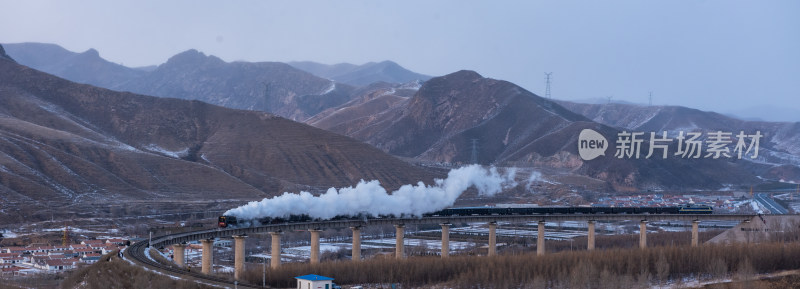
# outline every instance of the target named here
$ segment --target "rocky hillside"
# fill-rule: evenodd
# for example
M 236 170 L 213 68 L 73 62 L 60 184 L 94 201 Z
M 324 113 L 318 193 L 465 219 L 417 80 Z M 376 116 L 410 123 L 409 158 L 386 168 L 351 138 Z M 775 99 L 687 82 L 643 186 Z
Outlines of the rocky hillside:
M 416 93 L 420 86 L 420 82 L 414 82 L 403 84 L 397 84 L 382 82 L 378 82 L 367 86 L 356 89 L 353 93 L 352 100 L 340 106 L 328 109 L 307 120 L 306 123 L 310 124 L 314 126 L 348 135 L 354 133 L 363 127 L 357 123 L 366 123 L 380 117 L 381 114 L 394 111 L 407 105 L 409 100 Z
M 478 139 L 480 148 L 479 162 L 486 164 L 505 161 L 513 155 L 526 155 L 543 148 L 534 149 L 529 145 L 536 140 L 558 132 L 577 122 L 591 123 L 591 121 L 522 89 L 508 82 L 484 78 L 472 71 L 460 71 L 455 73 L 429 80 L 412 96 L 404 97 L 393 93 L 383 94 L 359 105 L 346 108 L 346 112 L 358 110 L 369 111 L 361 114 L 353 113 L 350 120 L 342 119 L 342 112 L 316 121 L 315 125 L 362 139 L 390 153 L 406 157 L 414 157 L 443 162 L 470 162 L 473 139 Z M 381 112 L 371 109 L 361 109 L 365 106 L 388 109 Z M 376 101 L 388 104 L 375 106 Z M 550 155 L 555 148 L 549 148 Z M 371 115 L 367 120 L 363 115 Z M 528 152 L 526 148 L 534 150 Z
M 365 86 L 376 82 L 401 83 L 406 83 L 416 81 L 426 81 L 432 77 L 407 70 L 393 61 L 384 61 L 382 62 L 371 62 L 361 65 L 357 65 L 346 63 L 328 65 L 312 62 L 290 62 L 289 65 L 321 77 L 356 86 Z
M 765 170 L 768 166 L 744 166 L 720 160 L 643 159 L 615 159 L 613 146 L 607 149 L 605 158 L 585 162 L 577 155 L 577 137 L 582 129 L 588 128 L 598 131 L 613 141 L 621 129 L 598 123 L 548 100 L 535 95 L 509 82 L 486 78 L 472 71 L 461 71 L 441 77 L 433 78 L 424 83 L 413 95 L 390 86 L 378 87 L 339 108 L 331 109 L 310 120 L 313 125 L 363 140 L 391 154 L 433 162 L 468 163 L 472 161 L 473 140 L 478 163 L 517 166 L 535 166 L 588 176 L 604 181 L 619 190 L 634 188 L 718 188 L 727 184 L 750 183 L 759 181 L 749 170 Z M 646 153 L 648 148 L 647 144 L 641 149 Z
M 6 59 L 0 59 L 0 198 L 4 204 L 29 203 L 44 205 L 113 201 L 118 202 L 163 199 L 204 201 L 259 198 L 279 194 L 285 190 L 312 189 L 353 185 L 361 179 L 377 179 L 391 187 L 423 180 L 431 180 L 432 173 L 411 166 L 364 143 L 263 112 L 236 110 L 216 106 L 197 101 L 153 97 L 114 91 L 75 83 L 20 65 Z
M 793 180 L 800 180 L 794 173 L 800 161 L 798 123 L 745 122 L 717 114 L 676 107 L 642 107 L 631 105 L 587 105 L 555 102 L 541 98 L 509 82 L 485 78 L 472 71 L 462 71 L 424 81 L 405 81 L 421 77 L 391 62 L 371 63 L 359 66 L 349 64 L 327 65 L 306 62 L 291 64 L 336 81 L 321 78 L 282 63 L 228 62 L 190 49 L 173 57 L 159 67 L 135 70 L 143 75 L 119 82 L 111 88 L 165 97 L 200 100 L 229 107 L 269 112 L 364 141 L 388 153 L 425 162 L 462 163 L 476 162 L 486 164 L 541 167 L 569 174 L 579 174 L 600 180 L 620 189 L 651 188 L 717 188 L 732 184 L 751 184 L 759 181 L 758 177 Z M 654 131 L 704 130 L 745 131 L 761 130 L 765 136 L 758 159 L 750 161 L 719 160 L 651 159 L 634 160 L 614 158 L 613 142 L 603 160 L 584 161 L 577 155 L 577 136 L 585 127 L 597 130 L 613 141 L 621 130 Z M 177 146 L 169 149 L 180 151 L 191 146 Z M 358 83 L 359 87 L 349 86 L 345 82 Z M 678 149 L 671 143 L 671 151 Z

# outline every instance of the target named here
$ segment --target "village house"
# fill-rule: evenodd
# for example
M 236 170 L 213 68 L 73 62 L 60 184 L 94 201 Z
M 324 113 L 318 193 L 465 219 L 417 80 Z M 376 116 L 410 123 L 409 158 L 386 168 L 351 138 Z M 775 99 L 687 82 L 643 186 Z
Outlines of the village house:
M 10 277 L 11 276 L 17 276 L 24 275 L 21 272 L 23 268 L 15 266 L 9 266 L 11 267 L 6 267 L 0 268 L 0 276 Z
M 50 260 L 45 262 L 47 266 L 46 270 L 56 271 L 60 271 L 67 270 L 75 268 L 75 263 L 73 260 L 67 259 L 53 259 L 55 260 Z
M 99 261 L 101 257 L 101 255 L 99 254 L 87 254 L 80 259 L 82 263 L 91 264 L 93 264 Z
M 3 248 L 0 252 L 5 253 L 17 254 L 21 254 L 26 252 L 26 248 L 24 247 L 6 247 L 8 248 Z
M 297 289 L 333 289 L 334 284 L 333 283 L 334 278 L 327 277 L 318 275 L 311 274 L 307 275 L 295 277 L 297 280 Z
M 87 264 L 92 264 L 98 262 L 102 255 L 125 248 L 126 239 L 120 238 L 109 238 L 107 239 L 85 240 L 78 244 L 51 246 L 44 244 L 31 244 L 25 247 L 0 247 L 0 273 L 4 276 L 16 276 L 45 271 L 50 272 L 58 272 L 76 268 L 78 263 Z
M 106 244 L 111 245 L 121 246 L 126 245 L 127 241 L 127 240 L 120 238 L 111 238 L 106 240 Z
M 88 254 L 92 254 L 97 253 L 97 250 L 90 248 L 78 248 L 73 250 L 73 251 L 76 255 L 77 256 L 84 256 Z

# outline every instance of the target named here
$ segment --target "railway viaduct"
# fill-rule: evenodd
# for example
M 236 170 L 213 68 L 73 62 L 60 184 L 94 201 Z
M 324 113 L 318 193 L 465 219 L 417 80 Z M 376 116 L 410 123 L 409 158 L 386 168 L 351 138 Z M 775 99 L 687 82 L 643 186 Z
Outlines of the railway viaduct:
M 496 228 L 498 222 L 520 223 L 525 222 L 538 222 L 537 253 L 542 256 L 545 252 L 545 222 L 572 221 L 580 221 L 587 222 L 588 234 L 587 250 L 593 250 L 595 246 L 595 221 L 615 221 L 640 220 L 640 248 L 647 248 L 646 224 L 651 221 L 692 221 L 691 246 L 698 246 L 698 225 L 701 221 L 718 220 L 748 222 L 756 216 L 751 214 L 563 214 L 539 215 L 450 216 L 444 217 L 404 218 L 375 218 L 363 220 L 339 220 L 314 222 L 276 224 L 254 227 L 216 229 L 181 233 L 158 237 L 150 241 L 136 243 L 127 250 L 129 256 L 142 265 L 186 275 L 187 271 L 180 268 L 184 266 L 185 243 L 192 241 L 200 241 L 203 247 L 201 272 L 189 272 L 196 278 L 213 282 L 230 283 L 210 275 L 212 266 L 212 246 L 214 238 L 234 237 L 234 279 L 239 280 L 244 270 L 245 242 L 247 234 L 270 234 L 272 243 L 270 267 L 275 268 L 280 266 L 281 232 L 305 230 L 309 231 L 311 236 L 310 263 L 320 263 L 320 230 L 334 228 L 351 228 L 353 235 L 352 254 L 354 262 L 361 259 L 360 238 L 361 228 L 373 225 L 393 225 L 396 229 L 395 258 L 404 258 L 404 229 L 406 225 L 438 224 L 442 226 L 442 258 L 447 258 L 449 254 L 449 226 L 454 223 L 487 223 L 489 228 L 489 238 L 488 255 L 496 255 Z M 169 268 L 147 258 L 145 251 L 148 246 L 162 247 L 174 244 L 174 259 L 178 268 Z

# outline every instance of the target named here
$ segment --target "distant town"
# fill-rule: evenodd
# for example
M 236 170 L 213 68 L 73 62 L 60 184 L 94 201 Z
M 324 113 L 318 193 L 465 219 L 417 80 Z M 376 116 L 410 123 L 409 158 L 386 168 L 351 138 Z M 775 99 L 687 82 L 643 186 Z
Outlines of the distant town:
M 131 242 L 126 238 L 106 238 L 104 239 L 93 239 L 81 240 L 77 243 L 54 245 L 34 243 L 23 246 L 0 247 L 0 270 L 3 276 L 16 276 L 47 273 L 54 273 L 73 269 L 83 264 L 92 264 L 98 262 L 103 255 L 122 250 Z

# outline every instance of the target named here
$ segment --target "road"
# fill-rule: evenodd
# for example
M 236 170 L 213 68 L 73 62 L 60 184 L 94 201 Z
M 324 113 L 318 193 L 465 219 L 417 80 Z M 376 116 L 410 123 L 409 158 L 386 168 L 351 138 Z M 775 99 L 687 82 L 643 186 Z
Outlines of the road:
M 789 212 L 788 210 L 776 202 L 770 197 L 766 194 L 762 193 L 755 194 L 755 200 L 760 204 L 765 207 L 773 214 L 788 214 Z

